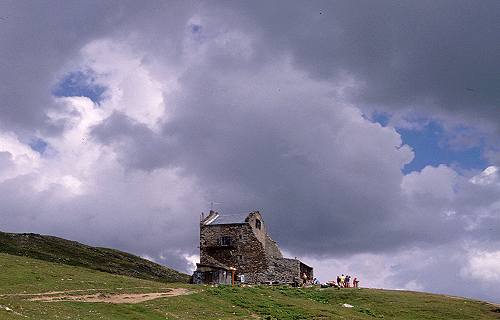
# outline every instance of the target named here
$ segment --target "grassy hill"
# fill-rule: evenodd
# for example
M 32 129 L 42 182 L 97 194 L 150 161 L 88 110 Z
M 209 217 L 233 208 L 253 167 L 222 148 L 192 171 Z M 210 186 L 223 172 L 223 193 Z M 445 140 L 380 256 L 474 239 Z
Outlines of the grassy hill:
M 396 319 L 400 320 L 445 319 L 500 319 L 498 307 L 483 302 L 453 297 L 421 293 L 367 289 L 349 289 L 337 290 L 333 289 L 277 287 L 214 287 L 152 281 L 106 273 L 95 270 L 6 254 L 0 254 L 0 319 L 118 319 L 122 320 L 137 319 L 307 319 Z M 159 298 L 134 304 L 130 303 L 118 304 L 111 303 L 75 301 L 89 294 L 99 297 L 110 297 L 120 294 L 138 294 L 142 296 L 177 288 L 187 288 L 191 294 Z M 73 299 L 73 301 L 55 301 L 51 302 L 31 301 L 30 299 L 44 297 L 56 297 L 62 294 Z M 343 307 L 344 302 L 350 304 L 352 308 Z
M 88 246 L 74 241 L 71 241 L 56 237 L 34 234 L 22 234 L 6 233 L 0 232 L 0 253 L 30 257 L 46 261 L 54 262 L 83 267 L 115 274 L 124 275 L 138 278 L 163 282 L 187 282 L 190 277 L 187 275 L 128 253 L 112 249 L 95 247 Z

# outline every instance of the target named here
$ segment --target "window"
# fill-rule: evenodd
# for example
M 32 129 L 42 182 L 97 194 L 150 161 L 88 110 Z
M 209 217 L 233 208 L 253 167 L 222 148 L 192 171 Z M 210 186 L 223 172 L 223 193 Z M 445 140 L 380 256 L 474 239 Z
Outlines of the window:
M 257 220 L 256 218 L 255 227 L 260 230 L 261 228 L 261 222 L 258 218 Z
M 231 238 L 228 236 L 222 236 L 219 240 L 219 245 L 222 246 L 230 246 L 231 244 Z

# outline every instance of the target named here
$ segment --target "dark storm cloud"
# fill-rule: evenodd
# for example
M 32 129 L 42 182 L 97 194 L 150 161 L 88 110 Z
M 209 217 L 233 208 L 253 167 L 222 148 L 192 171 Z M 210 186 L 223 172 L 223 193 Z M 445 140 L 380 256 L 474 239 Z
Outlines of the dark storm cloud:
M 402 1 L 396 2 L 348 1 L 301 3 L 292 3 L 288 1 L 267 6 L 260 2 L 236 2 L 201 6 L 151 3 L 147 6 L 137 6 L 121 2 L 88 2 L 80 4 L 57 3 L 57 15 L 53 15 L 56 4 L 51 5 L 23 2 L 3 3 L 5 19 L 2 23 L 2 74 L 2 118 L 5 126 L 14 124 L 39 126 L 44 118 L 44 110 L 50 103 L 50 90 L 55 81 L 54 76 L 64 60 L 92 38 L 114 34 L 124 34 L 129 30 L 138 30 L 144 37 L 136 41 L 174 60 L 180 50 L 180 17 L 187 19 L 190 12 L 206 12 L 210 18 L 229 20 L 228 24 L 256 35 L 259 54 L 255 56 L 262 62 L 273 57 L 281 51 L 291 55 L 296 67 L 306 70 L 314 77 L 330 80 L 348 75 L 354 77 L 361 85 L 350 93 L 350 98 L 365 107 L 400 109 L 431 107 L 446 111 L 457 112 L 465 117 L 496 118 L 499 102 L 500 43 L 496 40 L 500 30 L 498 17 L 500 6 L 497 1 L 484 1 L 477 3 L 466 1 Z M 219 59 L 221 69 L 230 61 L 226 55 L 215 55 L 213 59 Z M 168 35 L 161 37 L 160 29 L 169 30 Z M 24 94 L 24 87 L 30 87 L 30 94 Z M 164 15 L 177 17 L 166 19 Z M 30 56 L 35 51 L 37 58 Z
M 165 166 L 168 166 L 171 158 L 173 158 L 173 150 L 167 138 L 155 133 L 146 126 L 136 122 L 122 113 L 115 112 L 93 129 L 91 133 L 94 138 L 104 145 L 114 146 L 119 152 L 120 160 L 125 166 L 148 171 Z
M 204 183 L 204 188 L 211 198 L 222 201 L 221 212 L 231 213 L 262 208 L 274 238 L 286 248 L 295 252 L 320 255 L 389 250 L 415 242 L 442 243 L 456 238 L 461 225 L 435 216 L 433 225 L 427 225 L 425 210 L 445 210 L 444 206 L 434 203 L 422 206 L 430 201 L 426 198 L 419 203 L 421 212 L 407 205 L 400 195 L 401 169 L 403 164 L 411 159 L 411 153 L 404 147 L 398 150 L 402 141 L 395 131 L 369 122 L 353 109 L 323 98 L 324 88 L 316 84 L 300 88 L 301 83 L 292 81 L 295 74 L 272 75 L 264 71 L 219 75 L 212 69 L 217 67 L 209 64 L 184 73 L 181 84 L 183 93 L 174 100 L 176 111 L 165 125 L 161 133 L 155 133 L 144 126 L 133 125 L 123 116 L 113 115 L 93 130 L 94 137 L 109 145 L 117 144 L 120 157 L 135 169 L 152 169 L 165 166 L 179 167 L 197 176 Z M 255 79 L 266 79 L 280 87 L 279 91 L 265 83 L 255 83 Z
M 490 18 L 495 8 L 476 7 L 464 2 L 435 4 L 431 2 L 372 3 L 326 2 L 322 3 L 262 6 L 258 3 L 233 3 L 227 8 L 205 6 L 202 13 L 216 21 L 228 18 L 234 30 L 242 30 L 255 39 L 252 57 L 244 60 L 215 49 L 203 56 L 204 62 L 182 75 L 183 94 L 175 101 L 175 113 L 159 136 L 144 128 L 129 133 L 130 140 L 119 148 L 130 166 L 141 170 L 164 166 L 179 166 L 208 182 L 206 187 L 213 199 L 223 199 L 222 209 L 228 212 L 262 208 L 270 224 L 284 226 L 273 233 L 285 246 L 298 252 L 322 253 L 384 250 L 414 242 L 445 242 L 455 238 L 462 225 L 457 222 L 444 221 L 439 213 L 435 218 L 435 210 L 447 210 L 441 199 L 419 201 L 420 208 L 409 207 L 399 196 L 399 186 L 402 176 L 399 170 L 402 162 L 395 161 L 388 172 L 377 155 L 383 150 L 372 150 L 369 156 L 359 153 L 344 153 L 343 145 L 371 143 L 354 136 L 363 133 L 354 131 L 338 144 L 325 140 L 314 130 L 318 127 L 329 127 L 331 137 L 339 134 L 335 117 L 335 99 L 329 106 L 304 92 L 296 95 L 284 84 L 286 79 L 268 79 L 268 75 L 259 75 L 271 56 L 291 56 L 294 66 L 305 71 L 315 79 L 336 84 L 351 75 L 361 86 L 355 86 L 348 98 L 366 105 L 406 109 L 419 104 L 428 105 L 438 102 L 438 107 L 453 110 L 469 103 L 464 97 L 471 93 L 466 82 L 473 77 L 487 77 L 473 80 L 490 85 L 486 78 L 493 78 L 497 43 L 492 39 L 497 22 Z M 105 123 L 94 132 L 103 141 L 124 141 L 118 134 L 110 135 Z M 474 100 L 475 105 L 487 109 L 493 104 L 495 91 L 479 100 Z M 475 72 L 469 70 L 480 42 L 484 56 Z M 297 136 L 316 136 L 317 149 L 303 143 Z M 214 26 L 209 24 L 199 30 L 209 33 Z M 308 234 L 307 241 L 302 240 L 297 234 Z M 432 226 L 426 225 L 426 219 L 434 219 Z M 241 79 L 259 79 L 253 83 Z M 330 148 L 338 154 L 326 152 Z M 221 77 L 220 71 L 230 76 Z
M 458 112 L 468 117 L 497 118 L 496 110 L 500 102 L 499 88 L 500 84 L 499 72 L 500 44 L 497 40 L 500 30 L 500 5 L 498 1 L 483 1 L 479 3 L 467 1 L 331 1 L 299 3 L 285 2 L 263 7 L 257 2 L 232 4 L 248 19 L 252 19 L 259 32 L 266 38 L 261 49 L 271 48 L 290 52 L 296 67 L 305 69 L 314 77 L 330 80 L 349 74 L 362 84 L 350 93 L 350 98 L 365 107 L 403 109 L 431 107 L 450 112 Z

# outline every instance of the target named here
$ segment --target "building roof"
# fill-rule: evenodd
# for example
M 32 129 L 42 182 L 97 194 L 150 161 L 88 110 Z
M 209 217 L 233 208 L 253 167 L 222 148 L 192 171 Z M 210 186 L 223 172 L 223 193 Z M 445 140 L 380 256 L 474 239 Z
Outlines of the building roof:
M 204 259 L 205 259 L 205 263 L 198 263 L 197 265 L 207 266 L 210 267 L 228 270 L 230 270 L 230 268 L 217 260 L 210 256 L 205 256 Z
M 248 212 L 244 212 L 246 213 L 228 214 L 218 214 L 214 219 L 207 223 L 205 224 L 207 225 L 211 225 L 232 224 L 243 224 L 247 221 L 245 221 L 249 214 Z

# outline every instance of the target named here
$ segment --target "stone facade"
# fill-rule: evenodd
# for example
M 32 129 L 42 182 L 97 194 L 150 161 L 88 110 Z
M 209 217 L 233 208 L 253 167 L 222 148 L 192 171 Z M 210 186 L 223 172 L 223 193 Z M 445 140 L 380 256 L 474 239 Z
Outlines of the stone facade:
M 285 259 L 275 241 L 271 239 L 261 215 L 258 211 L 242 215 L 222 215 L 212 210 L 207 217 L 202 216 L 200 223 L 200 262 L 194 276 L 199 279 L 204 277 L 199 274 L 203 272 L 220 272 L 224 270 L 235 270 L 236 277 L 239 281 L 252 284 L 261 283 L 292 283 L 298 281 L 305 272 L 310 280 L 313 276 L 312 268 L 295 259 Z

